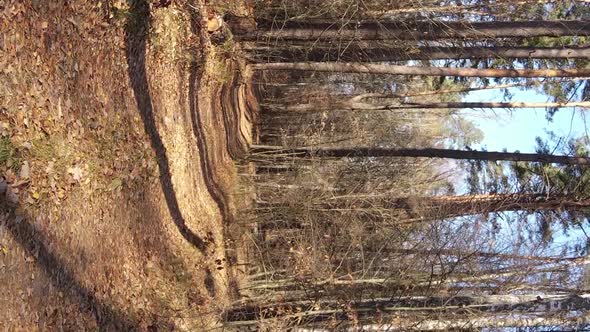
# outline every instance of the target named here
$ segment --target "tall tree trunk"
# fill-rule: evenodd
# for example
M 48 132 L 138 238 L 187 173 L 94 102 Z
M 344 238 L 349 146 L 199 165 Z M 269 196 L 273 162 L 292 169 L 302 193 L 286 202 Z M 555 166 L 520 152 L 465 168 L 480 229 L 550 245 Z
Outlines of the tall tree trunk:
M 383 47 L 367 48 L 363 47 L 347 46 L 341 49 L 337 47 L 316 47 L 312 44 L 308 47 L 283 47 L 279 46 L 257 47 L 250 50 L 250 60 L 257 62 L 272 62 L 325 61 L 349 61 L 382 62 L 416 60 L 463 59 L 523 58 L 550 59 L 590 58 L 590 47 L 553 48 L 517 47 L 412 47 L 405 48 Z
M 343 25 L 339 23 L 329 22 L 321 23 L 287 22 L 281 23 L 279 28 L 272 30 L 265 30 L 237 35 L 237 39 L 243 41 L 250 41 L 264 39 L 300 40 L 425 40 L 452 39 L 467 39 L 527 37 L 551 37 L 574 36 L 590 36 L 590 21 L 578 20 L 550 21 L 539 20 L 537 21 L 526 21 L 460 22 L 430 21 L 408 22 L 360 22 L 356 24 Z
M 388 202 L 393 207 L 402 207 L 406 209 L 414 216 L 418 218 L 432 219 L 434 217 L 444 218 L 498 212 L 513 211 L 567 210 L 590 207 L 590 200 L 586 199 L 581 199 L 571 196 L 564 196 L 558 195 L 550 196 L 542 194 L 486 194 L 484 195 L 446 196 L 441 196 L 414 198 L 399 198 Z
M 590 102 L 423 102 L 411 102 L 395 103 L 383 105 L 359 102 L 361 96 L 368 98 L 373 97 L 370 93 L 365 96 L 361 95 L 344 102 L 327 104 L 304 104 L 285 106 L 284 108 L 267 105 L 271 110 L 294 112 L 317 112 L 333 110 L 395 110 L 418 109 L 458 109 L 481 108 L 505 108 L 509 109 L 526 108 L 554 108 L 575 107 L 590 108 Z
M 589 259 L 585 258 L 584 260 L 568 262 L 547 267 L 529 266 L 511 266 L 505 269 L 467 273 L 457 273 L 445 275 L 433 275 L 415 276 L 411 274 L 405 275 L 402 280 L 395 277 L 358 279 L 342 278 L 332 278 L 321 280 L 305 280 L 285 279 L 266 281 L 266 280 L 250 283 L 245 289 L 260 291 L 295 291 L 303 289 L 331 289 L 357 285 L 374 285 L 386 289 L 396 287 L 411 289 L 429 287 L 433 289 L 440 286 L 451 287 L 459 290 L 462 286 L 469 287 L 486 284 L 495 284 L 499 286 L 511 287 L 515 284 L 520 284 L 528 279 L 530 286 L 540 286 L 530 281 L 530 277 L 536 275 L 565 273 L 572 268 L 589 263 Z
M 462 6 L 452 5 L 440 6 L 440 3 L 428 4 L 424 1 L 421 1 L 412 5 L 402 8 L 391 9 L 373 10 L 366 13 L 370 17 L 394 17 L 397 15 L 427 13 L 435 13 L 458 14 L 464 12 L 469 13 L 473 11 L 484 10 L 480 15 L 494 15 L 498 13 L 494 12 L 500 10 L 506 11 L 511 9 L 506 6 L 539 5 L 545 5 L 561 1 L 563 0 L 497 0 L 493 3 L 485 2 L 472 5 Z M 585 0 L 579 0 L 576 2 L 588 2 Z M 495 8 L 495 11 L 490 10 Z
M 536 264 L 551 263 L 563 263 L 570 264 L 573 266 L 577 266 L 581 264 L 590 263 L 590 257 L 584 256 L 565 257 L 549 256 L 543 256 L 521 255 L 496 252 L 488 252 L 454 249 L 398 249 L 394 248 L 383 250 L 386 253 L 394 253 L 407 255 L 426 256 L 441 256 L 470 257 L 481 258 L 485 260 L 493 258 L 502 260 L 513 261 L 520 261 L 529 262 L 534 265 Z
M 520 153 L 477 151 L 467 150 L 437 149 L 433 148 L 419 149 L 411 149 L 355 147 L 333 148 L 288 148 L 273 146 L 253 145 L 251 152 L 254 154 L 265 154 L 271 156 L 276 155 L 303 157 L 332 157 L 336 158 L 353 157 L 390 157 L 441 158 L 467 160 L 503 161 L 518 161 L 575 165 L 590 165 L 590 158 L 586 157 L 582 157 L 561 155 L 553 155 L 530 153 Z
M 440 108 L 444 109 L 453 108 L 457 108 L 461 109 L 468 108 L 545 108 L 568 107 L 581 107 L 586 108 L 590 107 L 590 102 L 441 102 L 427 103 L 413 102 L 409 103 L 407 102 L 399 105 L 396 105 L 392 108 L 413 109 L 436 109 Z M 387 109 L 391 109 L 387 105 Z
M 526 295 L 495 295 L 438 297 L 412 296 L 359 301 L 349 304 L 343 308 L 342 303 L 330 301 L 300 301 L 292 303 L 278 303 L 270 305 L 248 304 L 226 311 L 224 315 L 225 320 L 231 325 L 247 325 L 260 323 L 260 319 L 268 319 L 279 318 L 309 323 L 324 321 L 333 319 L 342 320 L 350 319 L 349 314 L 353 314 L 360 319 L 374 320 L 378 313 L 384 315 L 388 313 L 397 314 L 412 312 L 419 313 L 452 313 L 455 319 L 460 319 L 478 313 L 502 313 L 510 312 L 523 318 L 536 312 L 537 317 L 549 316 L 565 310 L 584 316 L 590 309 L 590 296 L 586 294 L 528 294 Z
M 562 211 L 573 210 L 590 207 L 590 199 L 583 199 L 570 195 L 555 195 L 518 193 L 520 194 L 492 194 L 449 196 L 384 198 L 367 199 L 356 201 L 351 201 L 344 197 L 318 203 L 318 207 L 322 210 L 339 210 L 343 209 L 366 210 L 381 208 L 404 211 L 410 219 L 409 223 L 438 220 L 473 215 L 512 211 Z
M 444 94 L 461 93 L 465 93 L 475 91 L 485 90 L 500 89 L 506 89 L 516 87 L 522 87 L 532 85 L 528 82 L 524 83 L 499 84 L 484 86 L 470 86 L 464 87 L 439 90 L 420 91 L 414 92 L 400 93 L 384 94 L 376 95 L 373 97 L 382 98 L 401 98 L 421 96 L 434 95 Z M 573 79 L 568 80 L 580 80 L 577 78 Z
M 504 313 L 505 314 L 487 314 L 479 317 L 465 318 L 417 319 L 401 319 L 396 322 L 398 323 L 374 324 L 361 325 L 362 331 L 372 331 L 376 332 L 401 330 L 408 331 L 472 331 L 475 329 L 485 329 L 496 328 L 502 330 L 506 329 L 513 330 L 517 328 L 533 328 L 550 327 L 546 329 L 537 329 L 537 331 L 589 331 L 584 329 L 576 329 L 576 327 L 583 327 L 590 323 L 590 316 L 583 316 L 579 318 L 568 319 L 554 315 L 546 317 L 528 314 L 512 315 Z M 314 329 L 315 332 L 326 332 L 329 330 Z M 294 332 L 302 332 L 306 330 L 294 330 Z M 574 329 L 566 329 L 571 326 Z M 563 329 L 554 329 L 558 327 Z
M 277 70 L 300 71 L 332 72 L 351 73 L 363 73 L 380 74 L 403 75 L 444 76 L 471 77 L 583 77 L 590 76 L 590 69 L 586 68 L 578 69 L 490 69 L 464 68 L 434 67 L 404 66 L 383 64 L 361 63 L 316 62 L 302 62 L 298 63 L 276 63 L 256 64 L 250 65 L 257 70 Z

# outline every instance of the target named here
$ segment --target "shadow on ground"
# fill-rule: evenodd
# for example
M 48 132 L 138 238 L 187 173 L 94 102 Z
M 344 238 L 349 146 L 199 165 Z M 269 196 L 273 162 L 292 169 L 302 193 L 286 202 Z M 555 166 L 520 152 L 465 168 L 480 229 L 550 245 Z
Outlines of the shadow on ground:
M 172 181 L 170 169 L 165 147 L 157 129 L 146 70 L 146 39 L 149 28 L 149 4 L 142 0 L 132 2 L 130 17 L 127 23 L 125 40 L 128 69 L 128 73 L 138 108 L 142 118 L 146 132 L 150 139 L 152 147 L 156 153 L 160 175 L 160 182 L 170 214 L 183 237 L 196 248 L 203 251 L 207 248 L 208 242 L 203 239 L 189 229 L 181 212 Z
M 79 308 L 80 313 L 91 313 L 101 330 L 107 330 L 128 331 L 133 330 L 139 325 L 136 317 L 129 313 L 124 313 L 111 305 L 103 302 L 95 298 L 93 291 L 85 287 L 75 276 L 74 272 L 68 268 L 66 263 L 60 259 L 57 255 L 49 250 L 46 244 L 48 240 L 44 234 L 36 229 L 29 218 L 18 215 L 14 212 L 18 209 L 12 208 L 7 208 L 10 212 L 2 221 L 11 234 L 13 238 L 25 251 L 29 255 L 36 258 L 36 263 L 50 280 L 51 284 L 61 292 L 65 294 L 71 299 L 75 299 Z

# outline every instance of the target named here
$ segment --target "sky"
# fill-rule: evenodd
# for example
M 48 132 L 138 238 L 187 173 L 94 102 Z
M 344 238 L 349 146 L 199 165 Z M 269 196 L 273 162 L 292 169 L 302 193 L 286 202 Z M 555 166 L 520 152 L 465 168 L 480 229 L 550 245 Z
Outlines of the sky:
M 484 147 L 489 151 L 500 151 L 505 149 L 509 151 L 534 152 L 535 144 L 535 137 L 548 138 L 546 130 L 552 131 L 558 135 L 568 139 L 586 135 L 586 127 L 590 127 L 590 117 L 586 118 L 583 110 L 579 108 L 562 108 L 555 114 L 552 123 L 545 118 L 546 113 L 544 108 L 536 109 L 517 109 L 511 113 L 503 109 L 489 110 L 465 110 L 464 113 L 484 132 L 484 139 L 480 145 L 470 147 L 478 150 Z M 464 101 L 503 101 L 503 95 L 501 90 L 483 90 L 471 92 L 464 97 Z M 516 89 L 510 89 L 513 96 L 512 101 L 519 102 L 544 102 L 548 101 L 546 96 L 535 91 L 523 91 Z
M 537 109 L 518 109 L 510 113 L 503 109 L 489 110 L 463 110 L 464 114 L 471 120 L 483 131 L 484 137 L 481 144 L 470 147 L 477 150 L 484 148 L 488 151 L 500 151 L 504 149 L 511 151 L 519 150 L 521 152 L 535 152 L 535 137 L 548 138 L 547 130 L 553 131 L 557 135 L 565 138 L 564 142 L 571 138 L 576 138 L 590 133 L 590 115 L 586 118 L 584 110 L 579 108 L 562 108 L 553 116 L 553 121 L 549 122 L 545 117 L 546 113 L 545 108 Z M 573 229 L 566 235 L 560 227 L 554 227 L 555 234 L 551 249 L 558 252 L 562 246 L 585 240 L 585 234 L 578 229 Z M 503 101 L 503 95 L 501 90 L 483 90 L 471 92 L 462 99 L 465 101 Z M 513 95 L 512 102 L 548 102 L 548 97 L 535 91 L 522 91 L 515 88 L 510 91 Z M 507 227 L 506 231 L 510 232 L 511 227 Z M 586 231 L 590 234 L 590 230 Z

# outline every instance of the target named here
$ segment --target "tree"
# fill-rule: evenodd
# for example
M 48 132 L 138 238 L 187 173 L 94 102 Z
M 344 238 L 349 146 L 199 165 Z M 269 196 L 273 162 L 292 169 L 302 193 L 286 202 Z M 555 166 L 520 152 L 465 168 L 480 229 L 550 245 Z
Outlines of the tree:
M 457 109 L 480 108 L 505 108 L 510 109 L 533 108 L 551 108 L 574 107 L 590 108 L 590 102 L 516 102 L 402 102 L 382 103 L 376 104 L 360 102 L 361 99 L 372 97 L 371 93 L 366 95 L 359 95 L 341 103 L 323 104 L 302 104 L 283 107 L 276 107 L 275 110 L 279 110 L 299 112 L 314 112 L 332 110 L 398 110 L 421 109 Z M 383 94 L 377 94 L 379 97 Z
M 542 163 L 551 163 L 573 165 L 590 165 L 590 158 L 573 156 L 527 153 L 492 152 L 484 151 L 440 149 L 431 148 L 419 149 L 404 149 L 373 147 L 325 148 L 287 148 L 271 146 L 252 145 L 252 154 L 264 154 L 270 156 L 277 155 L 284 155 L 298 157 L 327 157 L 342 158 L 346 157 L 350 158 L 361 157 L 404 157 L 441 158 L 471 160 L 500 161 L 498 160 L 515 161 L 524 161 Z
M 469 77 L 562 77 L 583 77 L 590 76 L 590 69 L 585 68 L 573 69 L 491 69 L 465 68 L 435 67 L 404 66 L 383 64 L 361 63 L 314 62 L 301 62 L 297 63 L 275 63 L 255 64 L 251 65 L 254 70 L 278 70 L 301 71 L 326 72 L 349 73 L 364 73 L 379 74 L 402 75 L 448 76 Z
M 343 305 L 336 301 L 300 301 L 293 303 L 282 303 L 267 305 L 248 304 L 226 311 L 224 315 L 229 326 L 257 325 L 267 319 L 281 318 L 296 321 L 299 325 L 308 326 L 318 322 L 331 320 L 363 322 L 374 322 L 376 316 L 385 316 L 385 321 L 393 321 L 398 323 L 384 323 L 375 325 L 390 330 L 394 329 L 439 330 L 450 328 L 464 328 L 472 326 L 481 328 L 488 327 L 534 326 L 541 324 L 560 325 L 566 323 L 582 324 L 590 322 L 590 318 L 585 313 L 590 310 L 590 296 L 586 294 L 527 294 L 525 295 L 470 295 L 441 297 L 411 296 L 392 298 L 380 298 L 354 302 Z M 440 319 L 420 321 L 419 316 L 408 316 L 408 312 L 415 314 L 435 313 Z M 566 311 L 572 315 L 567 318 L 558 317 Z M 507 317 L 506 312 L 512 313 Z
M 561 48 L 541 47 L 504 47 L 500 46 L 494 47 L 485 46 L 453 47 L 407 47 L 403 48 L 393 45 L 382 46 L 362 45 L 352 45 L 327 47 L 322 45 L 311 44 L 311 45 L 294 46 L 250 47 L 250 59 L 259 62 L 338 61 L 345 62 L 350 61 L 383 62 L 417 60 L 464 59 L 506 59 L 510 58 L 561 59 L 573 59 L 577 58 L 586 59 L 590 58 L 590 47 L 565 47 Z
M 450 39 L 488 39 L 522 37 L 539 37 L 586 36 L 590 35 L 590 22 L 581 20 L 550 21 L 542 20 L 535 21 L 521 21 L 461 22 L 429 21 L 407 22 L 390 22 L 368 21 L 345 25 L 333 22 L 310 23 L 306 22 L 284 22 L 279 29 L 258 31 L 235 36 L 239 41 L 248 41 L 268 39 L 312 41 L 319 40 L 427 40 Z
M 314 3 L 307 1 L 271 1 L 275 21 L 261 21 L 257 32 L 236 35 L 255 63 L 250 68 L 258 71 L 258 82 L 279 83 L 263 93 L 259 138 L 262 145 L 252 145 L 252 161 L 260 170 L 253 179 L 256 184 L 257 247 L 262 267 L 245 285 L 251 300 L 225 313 L 231 325 L 259 325 L 260 329 L 286 330 L 295 325 L 311 329 L 424 330 L 547 325 L 565 325 L 566 319 L 587 323 L 588 295 L 580 286 L 580 271 L 587 262 L 585 248 L 568 244 L 557 249 L 538 235 L 536 226 L 582 225 L 590 208 L 589 158 L 583 149 L 555 152 L 549 148 L 533 153 L 517 153 L 410 147 L 469 146 L 476 137 L 450 143 L 450 136 L 464 137 L 475 132 L 472 122 L 459 121 L 454 132 L 448 123 L 461 114 L 450 115 L 458 108 L 588 107 L 584 77 L 588 76 L 586 37 L 590 35 L 590 21 L 573 21 L 587 10 L 573 1 L 447 1 L 397 2 L 384 10 L 384 1 Z M 512 103 L 510 90 L 503 91 L 506 102 L 460 102 L 462 94 L 479 88 L 516 86 L 561 88 L 547 95 L 558 98 L 552 103 Z M 457 164 L 489 165 L 470 169 L 473 193 L 453 184 Z M 396 112 L 320 112 L 316 110 L 392 110 Z M 418 60 L 406 66 L 373 62 Z M 577 82 L 545 78 L 576 77 Z M 368 14 L 380 12 L 385 16 L 371 20 Z M 462 160 L 452 164 L 438 158 Z M 437 108 L 453 110 L 445 112 L 428 111 Z M 418 12 L 426 5 L 429 13 Z M 308 86 L 292 85 L 293 80 Z M 284 90 L 280 84 L 292 84 Z
M 462 216 L 512 211 L 525 211 L 529 212 L 546 211 L 561 211 L 587 209 L 590 207 L 590 199 L 582 195 L 550 195 L 543 193 L 512 193 L 508 194 L 491 194 L 448 196 L 402 197 L 365 199 L 360 202 L 346 207 L 357 209 L 369 209 L 373 207 L 404 210 L 413 221 L 427 221 L 440 220 Z M 346 202 L 346 197 L 321 203 L 321 208 L 332 209 L 342 208 L 341 202 Z

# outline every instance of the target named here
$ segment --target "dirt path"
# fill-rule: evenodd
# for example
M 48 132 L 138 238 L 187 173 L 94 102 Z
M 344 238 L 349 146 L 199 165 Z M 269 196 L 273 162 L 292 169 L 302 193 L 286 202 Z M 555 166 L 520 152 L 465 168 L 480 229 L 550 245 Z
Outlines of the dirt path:
M 236 199 L 233 193 L 236 182 L 235 158 L 239 158 L 249 142 L 254 99 L 246 84 L 248 80 L 231 41 L 212 46 L 209 34 L 201 29 L 207 10 L 248 12 L 238 4 L 226 9 L 221 5 L 176 0 L 170 7 L 154 10 L 144 1 L 103 1 L 96 3 L 81 1 L 33 1 L 29 4 L 9 0 L 0 6 L 0 159 L 2 207 L 0 218 L 0 292 L 0 327 L 19 330 L 199 330 L 217 325 L 219 312 L 231 301 L 235 288 L 226 248 L 224 225 L 232 223 L 236 213 Z

